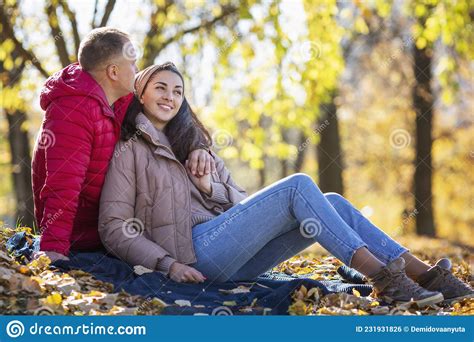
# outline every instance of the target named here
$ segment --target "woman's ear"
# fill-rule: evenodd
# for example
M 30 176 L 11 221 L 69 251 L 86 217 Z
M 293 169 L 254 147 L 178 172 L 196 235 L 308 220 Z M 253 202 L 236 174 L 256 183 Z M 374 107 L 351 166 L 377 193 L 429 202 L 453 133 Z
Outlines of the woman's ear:
M 143 95 L 142 95 L 139 100 L 142 105 L 144 104 Z

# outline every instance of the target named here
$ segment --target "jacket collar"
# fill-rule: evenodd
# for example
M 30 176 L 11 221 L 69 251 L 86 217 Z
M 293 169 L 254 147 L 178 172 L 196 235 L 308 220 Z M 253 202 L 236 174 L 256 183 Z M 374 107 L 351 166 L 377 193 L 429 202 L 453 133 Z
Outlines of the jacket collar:
M 143 113 L 139 113 L 137 116 L 135 121 L 136 125 L 137 133 L 143 137 L 148 143 L 156 147 L 155 152 L 156 153 L 171 159 L 177 160 L 172 150 L 161 141 L 160 142 L 159 134 L 157 130 L 152 123 Z
M 163 145 L 159 138 L 159 136 L 157 130 L 153 125 L 149 119 L 142 113 L 139 113 L 137 116 L 135 121 L 136 125 L 137 131 L 143 133 L 143 137 L 150 143 L 156 146 Z

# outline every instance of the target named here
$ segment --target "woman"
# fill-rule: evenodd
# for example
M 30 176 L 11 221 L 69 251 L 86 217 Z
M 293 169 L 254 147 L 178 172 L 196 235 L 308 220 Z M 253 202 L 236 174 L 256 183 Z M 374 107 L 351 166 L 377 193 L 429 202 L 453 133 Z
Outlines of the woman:
M 184 82 L 182 76 L 172 63 L 150 66 L 138 74 L 135 83 L 135 98 L 128 110 L 122 130 L 122 139 L 117 145 L 102 192 L 99 231 L 104 244 L 109 251 L 132 265 L 140 265 L 162 272 L 177 282 L 228 281 L 251 280 L 317 242 L 342 261 L 365 275 L 373 286 L 376 294 L 385 301 L 405 302 L 413 300 L 422 306 L 472 295 L 472 289 L 452 275 L 445 266 L 446 258 L 433 267 L 421 261 L 371 223 L 343 197 L 335 193 L 323 194 L 308 175 L 295 174 L 266 187 L 249 197 L 232 179 L 222 160 L 210 150 L 216 165 L 216 172 L 198 177 L 188 171 L 186 156 L 195 146 L 209 146 L 211 142 L 208 132 L 192 111 L 184 96 Z

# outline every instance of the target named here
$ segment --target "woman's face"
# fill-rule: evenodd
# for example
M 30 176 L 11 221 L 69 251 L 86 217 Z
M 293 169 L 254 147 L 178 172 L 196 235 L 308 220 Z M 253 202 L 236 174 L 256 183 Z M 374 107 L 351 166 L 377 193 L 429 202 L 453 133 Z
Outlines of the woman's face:
M 172 71 L 165 70 L 157 73 L 151 78 L 140 100 L 144 108 L 144 113 L 148 118 L 158 129 L 162 130 L 166 125 L 177 113 L 183 101 L 183 83 L 180 77 Z

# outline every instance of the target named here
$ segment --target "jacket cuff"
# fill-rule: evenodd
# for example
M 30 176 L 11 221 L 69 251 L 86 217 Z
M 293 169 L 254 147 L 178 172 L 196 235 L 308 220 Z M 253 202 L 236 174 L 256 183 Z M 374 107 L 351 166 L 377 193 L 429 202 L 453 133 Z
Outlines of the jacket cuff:
M 215 202 L 220 204 L 224 204 L 229 203 L 228 194 L 227 188 L 221 183 L 215 182 L 211 182 L 211 194 L 209 195 L 205 195 L 208 199 Z
M 211 152 L 210 147 L 207 145 L 203 143 L 199 143 L 198 145 L 191 149 L 191 151 L 197 150 L 199 149 L 203 149 L 205 150 L 212 155 Z
M 162 258 L 158 260 L 158 261 L 155 268 L 156 270 L 162 272 L 166 275 L 170 274 L 169 273 L 169 270 L 171 266 L 176 260 L 173 258 L 169 256 L 166 256 Z

